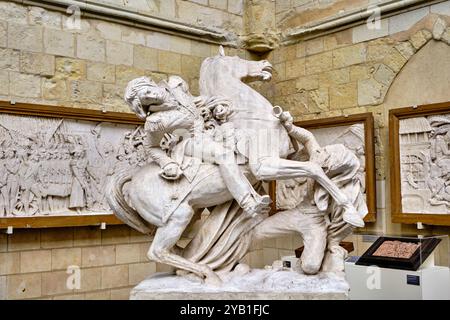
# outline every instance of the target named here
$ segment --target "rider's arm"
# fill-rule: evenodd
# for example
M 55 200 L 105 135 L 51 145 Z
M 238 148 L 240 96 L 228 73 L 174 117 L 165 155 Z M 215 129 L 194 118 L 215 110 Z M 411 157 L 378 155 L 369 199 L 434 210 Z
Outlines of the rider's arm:
M 160 168 L 164 168 L 167 164 L 172 163 L 177 163 L 173 159 L 168 156 L 165 151 L 161 149 L 160 144 L 161 140 L 164 136 L 164 132 L 163 130 L 161 121 L 157 117 L 153 118 L 149 116 L 145 124 L 144 128 L 147 134 L 147 139 L 146 144 L 148 153 L 152 160 L 156 162 L 160 167 Z
M 157 147 L 149 147 L 148 149 L 148 153 L 152 159 L 153 160 L 161 167 L 159 168 L 164 168 L 167 164 L 172 163 L 176 163 L 173 159 L 167 156 L 165 151 L 163 151 L 159 146 Z

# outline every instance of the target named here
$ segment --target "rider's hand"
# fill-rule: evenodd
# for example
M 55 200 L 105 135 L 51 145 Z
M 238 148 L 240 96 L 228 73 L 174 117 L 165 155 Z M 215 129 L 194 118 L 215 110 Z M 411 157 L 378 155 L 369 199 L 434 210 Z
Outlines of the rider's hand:
M 180 141 L 180 137 L 176 135 L 168 133 L 165 133 L 160 143 L 160 147 L 164 150 L 172 150 L 175 145 Z
M 175 180 L 179 178 L 181 176 L 182 172 L 182 171 L 178 164 L 176 163 L 170 163 L 166 165 L 165 165 L 162 170 L 162 176 L 167 179 L 171 180 Z

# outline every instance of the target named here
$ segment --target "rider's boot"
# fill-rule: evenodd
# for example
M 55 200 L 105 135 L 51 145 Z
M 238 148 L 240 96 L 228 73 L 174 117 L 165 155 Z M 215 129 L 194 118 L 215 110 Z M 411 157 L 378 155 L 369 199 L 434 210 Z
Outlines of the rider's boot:
M 261 196 L 262 195 L 247 194 L 242 200 L 239 204 L 244 210 L 245 211 L 253 217 L 259 214 L 265 214 L 269 212 L 270 210 L 270 206 L 269 206 L 272 202 L 269 196 L 265 195 Z
M 241 171 L 235 161 L 230 161 L 226 162 L 216 161 L 219 165 L 219 170 L 221 171 L 222 177 L 228 189 L 241 208 L 252 216 L 269 212 L 271 200 L 269 196 L 267 195 L 262 196 L 258 194 L 245 176 Z

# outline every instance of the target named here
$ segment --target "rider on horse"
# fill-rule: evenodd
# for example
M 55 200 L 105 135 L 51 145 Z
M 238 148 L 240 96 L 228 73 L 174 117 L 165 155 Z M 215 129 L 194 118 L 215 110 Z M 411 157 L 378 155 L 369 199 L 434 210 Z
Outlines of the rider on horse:
M 176 180 L 183 174 L 188 175 L 182 171 L 181 164 L 171 157 L 161 147 L 163 141 L 174 139 L 173 132 L 178 129 L 184 129 L 189 131 L 189 137 L 184 143 L 184 155 L 200 158 L 208 162 L 217 163 L 223 179 L 230 192 L 242 208 L 251 215 L 267 212 L 271 201 L 269 195 L 261 196 L 253 188 L 251 184 L 241 171 L 236 161 L 233 148 L 228 148 L 223 144 L 217 142 L 211 134 L 205 132 L 205 123 L 199 108 L 195 105 L 193 96 L 188 92 L 188 86 L 184 80 L 177 76 L 171 76 L 167 82 L 163 81 L 157 84 L 148 77 L 140 77 L 129 82 L 125 92 L 125 100 L 133 111 L 141 118 L 147 120 L 144 127 L 147 134 L 146 146 L 151 159 L 155 161 L 162 169 L 161 176 L 169 180 Z

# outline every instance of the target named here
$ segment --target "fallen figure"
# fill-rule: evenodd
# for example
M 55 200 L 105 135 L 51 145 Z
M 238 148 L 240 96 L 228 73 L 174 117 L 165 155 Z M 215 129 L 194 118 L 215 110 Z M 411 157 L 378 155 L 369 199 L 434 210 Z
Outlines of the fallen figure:
M 304 249 L 300 261 L 301 270 L 306 274 L 315 274 L 320 271 L 331 272 L 343 272 L 344 262 L 348 252 L 338 244 L 353 232 L 354 227 L 343 220 L 343 210 L 325 190 L 311 178 L 297 178 L 277 182 L 277 214 L 261 216 L 259 220 L 249 220 L 239 213 L 239 207 L 231 205 L 226 209 L 217 206 L 205 220 L 198 233 L 183 251 L 183 256 L 198 263 L 206 264 L 222 277 L 232 270 L 241 274 L 250 271 L 250 267 L 238 263 L 248 252 L 254 242 L 287 236 L 293 234 L 299 234 L 303 240 Z M 362 220 L 368 211 L 365 201 L 363 187 L 357 178 L 360 161 L 348 148 L 340 144 L 321 147 L 310 132 L 292 124 L 292 118 L 289 113 L 279 113 L 280 120 L 287 129 L 291 137 L 300 144 L 293 160 L 308 160 L 320 165 L 328 176 L 351 201 Z

